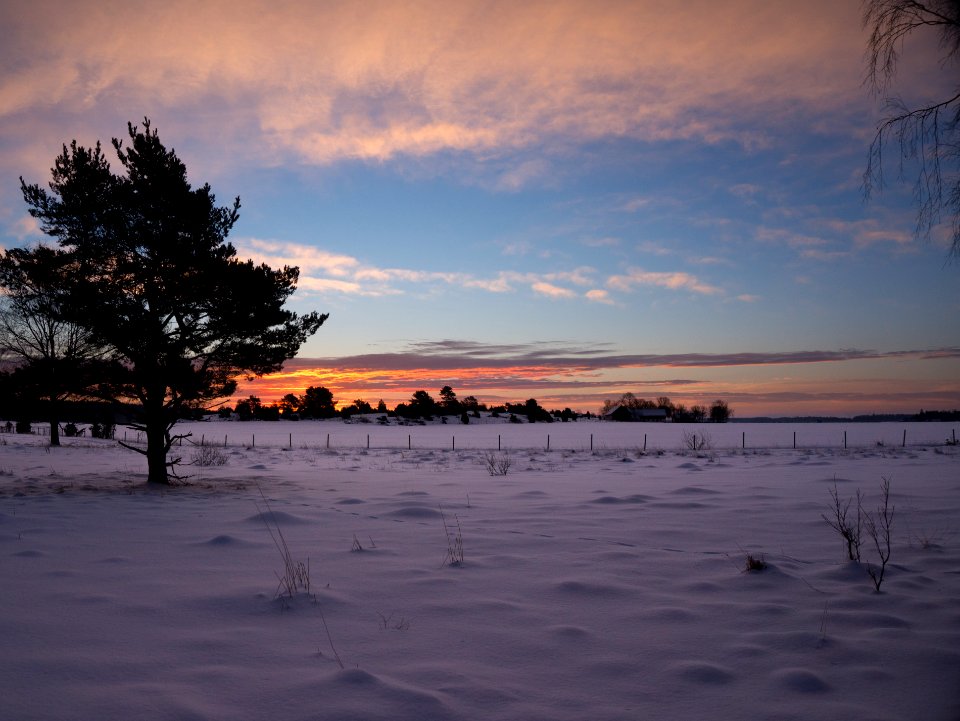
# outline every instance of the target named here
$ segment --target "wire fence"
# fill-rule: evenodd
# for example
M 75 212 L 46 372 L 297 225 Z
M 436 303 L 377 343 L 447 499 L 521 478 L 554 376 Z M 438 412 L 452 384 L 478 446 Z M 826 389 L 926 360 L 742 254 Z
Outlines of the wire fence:
M 630 450 L 645 452 L 668 451 L 735 451 L 789 450 L 808 451 L 835 449 L 861 450 L 869 448 L 911 449 L 957 445 L 957 427 L 948 423 L 878 424 L 634 424 L 592 423 L 459 426 L 455 425 L 365 427 L 361 424 L 297 424 L 295 431 L 285 422 L 225 423 L 218 428 L 213 423 L 196 422 L 175 426 L 175 447 L 212 446 L 253 449 L 383 450 L 578 451 Z M 141 431 L 119 427 L 113 439 L 131 445 L 146 445 L 146 437 Z M 34 424 L 33 435 L 48 436 L 50 428 L 41 424 Z M 0 432 L 8 430 L 0 423 Z
M 913 448 L 957 445 L 957 425 L 946 422 L 908 423 L 848 423 L 696 424 L 585 422 L 571 423 L 384 425 L 373 423 L 255 421 L 251 422 L 185 422 L 174 427 L 175 446 L 197 445 L 246 448 L 408 450 L 540 450 L 597 451 L 601 450 L 674 451 L 731 450 Z M 115 430 L 113 440 L 132 445 L 147 445 L 144 432 L 121 426 Z M 30 428 L 34 436 L 49 437 L 49 425 L 37 423 Z M 88 439 L 90 426 L 76 426 L 78 437 Z M 0 433 L 15 432 L 11 424 L 0 423 Z M 61 429 L 61 437 L 68 443 L 68 439 Z

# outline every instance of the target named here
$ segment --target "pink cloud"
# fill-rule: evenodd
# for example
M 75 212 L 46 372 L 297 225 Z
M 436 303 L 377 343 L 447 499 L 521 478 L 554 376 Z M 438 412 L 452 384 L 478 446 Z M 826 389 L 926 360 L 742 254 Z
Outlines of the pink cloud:
M 3 55 L 15 59 L 0 78 L 0 119 L 50 109 L 83 117 L 96 113 L 105 97 L 129 107 L 150 107 L 175 121 L 192 107 L 219 114 L 218 133 L 240 133 L 267 163 L 278 153 L 312 163 L 330 163 L 347 157 L 381 161 L 401 155 L 425 156 L 449 150 L 483 154 L 501 149 L 526 147 L 548 138 L 569 137 L 579 141 L 619 136 L 648 140 L 693 139 L 709 143 L 731 140 L 751 149 L 767 143 L 761 119 L 798 106 L 841 107 L 859 85 L 861 40 L 850 32 L 859 25 L 857 6 L 824 2 L 778 5 L 747 0 L 717 3 L 700 0 L 663 9 L 650 3 L 595 2 L 505 3 L 450 2 L 392 3 L 296 3 L 243 0 L 196 3 L 178 0 L 150 6 L 107 0 L 95 4 L 66 2 L 20 4 L 17 14 L 7 13 Z M 500 178 L 504 188 L 519 187 L 549 171 L 540 161 L 520 165 Z M 761 120 L 755 128 L 741 127 L 747 115 Z
M 684 272 L 655 272 L 647 271 L 637 268 L 633 268 L 625 275 L 617 275 L 609 277 L 607 284 L 614 289 L 630 293 L 636 286 L 652 286 L 665 288 L 671 290 L 685 290 L 699 294 L 708 295 L 715 295 L 723 293 L 721 289 L 701 281 L 691 274 Z
M 610 297 L 608 291 L 601 289 L 593 289 L 586 292 L 585 296 L 589 301 L 611 305 L 612 305 L 613 301 Z
M 560 299 L 563 298 L 573 298 L 577 295 L 571 290 L 557 286 L 547 282 L 539 281 L 532 284 L 532 289 L 537 293 L 552 298 Z

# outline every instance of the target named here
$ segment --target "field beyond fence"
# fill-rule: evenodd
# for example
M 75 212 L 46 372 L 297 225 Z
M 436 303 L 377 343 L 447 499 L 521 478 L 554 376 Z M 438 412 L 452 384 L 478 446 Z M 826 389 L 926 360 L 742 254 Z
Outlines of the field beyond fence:
M 173 433 L 190 436 L 181 445 L 198 444 L 232 447 L 399 450 L 505 450 L 580 451 L 626 450 L 656 452 L 727 450 L 915 448 L 957 445 L 958 424 L 946 422 L 902 423 L 744 423 L 711 424 L 625 423 L 589 421 L 523 424 L 478 421 L 464 426 L 458 422 L 404 425 L 354 421 L 347 423 L 338 419 L 322 421 L 237 422 L 233 421 L 184 422 L 176 425 Z M 114 438 L 133 444 L 144 443 L 143 433 L 120 426 Z M 34 434 L 48 436 L 48 426 L 34 423 Z

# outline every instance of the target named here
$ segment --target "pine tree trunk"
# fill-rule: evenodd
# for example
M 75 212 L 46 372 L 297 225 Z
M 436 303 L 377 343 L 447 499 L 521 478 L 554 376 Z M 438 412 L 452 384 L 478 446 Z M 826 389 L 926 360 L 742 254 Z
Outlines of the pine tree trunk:
M 145 424 L 147 441 L 148 483 L 155 484 L 169 485 L 167 458 L 168 444 L 168 430 L 165 416 L 162 405 L 149 403 L 145 405 Z
M 58 395 L 56 391 L 58 379 L 56 371 L 56 363 L 51 363 L 49 383 L 50 382 L 48 413 L 48 418 L 50 426 L 49 439 L 49 445 L 52 447 L 60 447 L 59 422 L 59 410 L 58 406 L 59 400 Z
M 58 400 L 52 396 L 49 401 L 49 411 L 48 418 L 50 427 L 49 444 L 52 447 L 59 447 L 60 445 Z

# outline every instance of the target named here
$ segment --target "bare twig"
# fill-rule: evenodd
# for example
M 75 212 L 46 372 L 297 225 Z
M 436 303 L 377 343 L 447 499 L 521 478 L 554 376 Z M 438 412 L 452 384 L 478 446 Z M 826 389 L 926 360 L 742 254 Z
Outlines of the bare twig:
M 864 520 L 862 510 L 862 495 L 859 488 L 856 493 L 856 520 L 848 518 L 849 510 L 853 499 L 849 498 L 844 501 L 840 500 L 836 482 L 833 487 L 830 492 L 833 503 L 831 515 L 821 514 L 821 516 L 845 541 L 849 560 L 860 561 L 861 554 L 862 534 Z
M 869 512 L 864 511 L 867 534 L 872 540 L 880 561 L 878 568 L 876 564 L 867 564 L 867 571 L 871 578 L 878 593 L 883 582 L 886 568 L 891 554 L 891 530 L 895 507 L 890 504 L 890 480 L 884 477 L 881 484 L 882 502 L 878 507 L 875 515 Z

